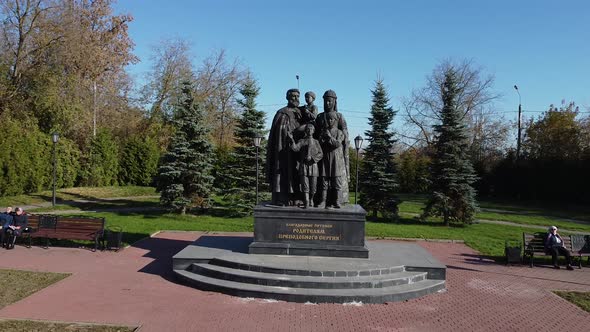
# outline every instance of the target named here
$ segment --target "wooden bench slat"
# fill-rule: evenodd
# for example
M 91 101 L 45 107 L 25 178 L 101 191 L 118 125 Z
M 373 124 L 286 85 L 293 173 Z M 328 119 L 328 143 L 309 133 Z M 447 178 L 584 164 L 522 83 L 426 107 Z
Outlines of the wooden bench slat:
M 47 238 L 63 239 L 82 240 L 90 240 L 95 242 L 95 251 L 98 246 L 98 241 L 104 230 L 105 221 L 104 218 L 84 217 L 66 217 L 54 216 L 32 215 L 28 215 L 28 227 L 32 230 L 28 234 L 30 247 L 30 238 Z
M 546 255 L 552 255 L 545 251 L 545 245 L 544 241 L 547 234 L 537 233 L 535 234 L 523 233 L 523 244 L 524 248 L 523 255 L 523 261 L 526 256 L 530 256 L 530 266 L 533 267 L 533 261 L 535 254 Z M 561 238 L 564 247 L 569 251 L 572 256 L 579 258 L 579 266 L 581 269 L 581 257 L 585 255 L 573 250 L 572 241 L 572 236 L 562 236 Z M 586 255 L 590 257 L 590 254 Z

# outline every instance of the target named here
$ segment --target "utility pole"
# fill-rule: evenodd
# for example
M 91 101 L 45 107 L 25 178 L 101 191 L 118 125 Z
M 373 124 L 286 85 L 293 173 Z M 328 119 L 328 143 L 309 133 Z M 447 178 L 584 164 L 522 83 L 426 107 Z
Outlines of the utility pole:
M 56 132 L 52 134 L 53 150 L 53 178 L 52 199 L 52 206 L 55 207 L 56 203 L 56 169 L 57 165 L 56 152 L 56 146 L 58 142 L 59 138 L 59 134 Z
M 521 96 L 517 85 L 513 85 L 519 97 L 518 114 L 518 120 L 517 141 L 516 158 L 517 162 L 520 158 L 521 142 L 521 115 L 522 111 L 521 100 Z
M 95 138 L 96 134 L 96 130 L 97 112 L 97 91 L 96 80 L 93 80 L 93 135 Z

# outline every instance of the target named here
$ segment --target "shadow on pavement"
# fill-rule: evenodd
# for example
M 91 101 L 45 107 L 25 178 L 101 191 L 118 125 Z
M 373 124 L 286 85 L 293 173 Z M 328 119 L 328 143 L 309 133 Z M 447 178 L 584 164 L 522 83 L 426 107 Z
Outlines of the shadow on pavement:
M 200 246 L 217 249 L 225 250 L 242 253 L 247 253 L 249 244 L 253 241 L 252 237 L 228 236 L 201 236 L 195 242 L 188 240 L 180 240 L 161 238 L 148 238 L 139 241 L 131 246 L 149 251 L 143 256 L 155 259 L 139 270 L 139 272 L 158 275 L 167 280 L 172 282 L 176 282 L 172 270 L 172 257 L 187 246 L 193 243 Z
M 147 238 L 132 245 L 131 246 L 149 251 L 143 257 L 147 257 L 155 259 L 137 272 L 147 273 L 160 276 L 168 281 L 175 282 L 175 279 L 172 272 L 172 257 L 181 250 L 193 242 L 191 241 L 160 238 Z
M 230 236 L 202 236 L 194 243 L 197 245 L 203 247 L 219 249 L 226 250 L 234 252 L 243 253 L 248 253 L 248 247 L 253 240 L 253 237 Z

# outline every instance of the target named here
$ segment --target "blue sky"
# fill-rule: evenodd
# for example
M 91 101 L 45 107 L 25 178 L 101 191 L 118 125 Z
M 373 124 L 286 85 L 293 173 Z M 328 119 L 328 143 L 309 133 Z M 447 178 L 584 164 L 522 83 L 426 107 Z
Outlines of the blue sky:
M 312 89 L 318 96 L 317 105 L 322 108 L 321 94 L 330 88 L 338 93 L 338 108 L 347 118 L 351 137 L 364 132 L 371 103 L 371 89 L 378 74 L 384 79 L 394 108 L 399 109 L 402 97 L 410 94 L 412 89 L 421 87 L 435 66 L 443 59 L 472 59 L 488 73 L 495 75 L 495 91 L 503 96 L 496 103 L 497 112 L 510 112 L 497 115 L 516 121 L 518 98 L 513 86 L 518 84 L 526 117 L 537 116 L 551 104 L 559 104 L 561 100 L 574 101 L 586 111 L 590 111 L 590 0 L 470 1 L 465 0 L 363 1 L 251 1 L 120 0 L 115 6 L 116 13 L 130 13 L 134 18 L 129 27 L 130 34 L 136 45 L 134 52 L 142 61 L 128 69 L 138 79 L 150 69 L 151 47 L 168 38 L 183 38 L 191 43 L 196 65 L 216 49 L 225 49 L 230 58 L 237 58 L 252 71 L 262 89 L 257 102 L 270 120 L 278 108 L 285 104 L 285 90 L 298 86 L 294 75 L 299 75 L 302 93 Z M 400 125 L 404 121 L 399 116 L 395 121 Z

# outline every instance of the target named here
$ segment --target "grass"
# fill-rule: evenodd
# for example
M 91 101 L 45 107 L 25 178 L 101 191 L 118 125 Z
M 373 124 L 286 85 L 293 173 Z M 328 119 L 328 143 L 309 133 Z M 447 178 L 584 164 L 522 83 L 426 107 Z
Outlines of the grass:
M 47 207 L 29 210 L 36 213 L 64 211 L 63 215 L 75 210 L 78 215 L 82 213 L 105 218 L 108 226 L 119 226 L 124 230 L 123 240 L 127 245 L 156 232 L 162 230 L 211 231 L 230 232 L 253 232 L 253 217 L 231 218 L 223 214 L 225 202 L 218 196 L 215 201 L 218 208 L 211 210 L 212 214 L 204 215 L 189 215 L 181 216 L 167 213 L 162 210 L 153 208 L 159 207 L 154 188 L 148 187 L 104 187 L 100 188 L 72 188 L 60 190 L 59 194 L 62 198 L 87 200 L 84 202 L 67 201 L 53 208 Z M 468 226 L 456 225 L 444 227 L 439 219 L 433 218 L 426 222 L 417 221 L 415 216 L 421 213 L 426 201 L 425 195 L 401 195 L 402 202 L 399 207 L 401 218 L 395 222 L 367 222 L 366 236 L 430 239 L 464 240 L 466 244 L 485 255 L 498 258 L 502 257 L 506 239 L 520 241 L 523 232 L 534 232 L 529 228 L 507 225 L 498 225 L 482 223 Z M 477 219 L 506 221 L 522 225 L 555 225 L 564 229 L 590 232 L 590 224 L 580 224 L 566 220 L 575 216 L 590 214 L 590 208 L 580 208 L 573 210 L 555 208 L 551 209 L 536 207 L 530 204 L 523 206 L 498 202 L 479 202 L 484 209 L 477 215 Z M 109 209 L 120 209 L 145 208 L 138 212 L 131 210 L 123 210 L 104 212 L 84 212 L 84 210 Z M 132 197 L 130 198 L 106 199 L 110 197 Z M 350 201 L 354 202 L 354 193 L 350 194 Z M 57 245 L 69 245 L 66 241 Z M 70 244 L 77 245 L 79 241 Z
M 547 226 L 554 225 L 560 228 L 579 231 L 590 232 L 590 222 L 587 224 L 581 224 L 572 222 L 558 217 L 543 215 L 523 215 L 506 213 L 490 212 L 483 211 L 477 214 L 477 219 L 490 220 L 495 220 L 506 221 L 526 225 L 545 225 Z
M 64 331 L 73 332 L 130 332 L 135 331 L 135 328 L 123 326 L 86 324 L 80 323 L 48 322 L 46 321 L 18 320 L 10 320 L 0 319 L 0 323 L 2 327 L 1 330 L 5 332 L 37 332 L 41 331 L 54 332 Z
M 436 239 L 463 240 L 469 246 L 479 251 L 484 255 L 500 260 L 504 254 L 505 240 L 521 240 L 522 232 L 531 230 L 522 227 L 491 224 L 476 224 L 468 226 L 456 225 L 447 228 L 437 221 L 421 222 L 411 218 L 401 218 L 397 223 L 374 222 L 366 222 L 366 235 L 371 237 L 386 238 L 392 237 L 397 238 Z M 99 217 L 104 217 L 107 222 L 107 227 L 119 226 L 123 231 L 123 243 L 131 244 L 160 230 L 200 231 L 237 232 L 253 232 L 254 217 L 229 218 L 224 216 L 204 215 L 178 215 L 157 211 L 150 211 L 138 213 L 103 212 L 84 214 Z
M 2 280 L 2 284 L 0 286 L 0 309 L 10 304 L 18 301 L 44 288 L 69 276 L 69 274 L 41 272 L 35 272 L 0 269 L 0 280 Z
M 60 193 L 67 195 L 71 195 L 75 197 L 83 196 L 91 198 L 100 198 L 123 197 L 129 197 L 144 196 L 157 195 L 154 187 L 130 186 L 109 186 L 107 187 L 86 187 L 68 188 L 60 190 Z
M 554 291 L 554 293 L 572 303 L 576 305 L 587 312 L 590 312 L 590 292 L 585 292 L 565 291 Z
M 53 207 L 28 208 L 27 212 L 36 213 L 67 211 L 79 210 L 80 211 L 86 210 L 107 209 L 117 209 L 142 208 L 148 208 L 159 207 L 159 198 L 152 196 L 138 196 L 138 197 L 115 199 L 96 199 L 84 201 L 66 201 Z
M 516 205 L 514 201 L 492 200 L 486 200 L 479 203 L 482 208 L 489 209 L 496 209 L 515 212 L 520 214 L 539 215 L 546 215 L 563 218 L 583 220 L 590 220 L 590 208 L 572 203 L 554 202 L 519 201 Z
M 573 210 L 555 208 L 549 209 L 527 206 L 504 205 L 496 202 L 491 203 L 484 201 L 478 203 L 482 209 L 476 216 L 476 219 L 505 221 L 525 225 L 544 225 L 548 226 L 552 225 L 570 230 L 581 231 L 590 233 L 590 217 L 586 219 L 588 224 L 575 223 L 567 219 L 575 219 L 586 215 L 590 216 L 590 209 L 579 207 Z M 425 205 L 426 200 L 424 196 L 418 195 L 401 195 L 402 202 L 399 206 L 401 216 L 414 216 L 420 214 Z M 485 209 L 495 209 L 491 211 Z
M 0 269 L 0 280 L 2 280 L 0 287 L 0 309 L 18 301 L 69 276 L 69 274 L 61 273 L 40 272 Z M 29 331 L 67 331 L 90 332 L 130 332 L 135 330 L 135 328 L 120 326 L 103 325 L 41 321 L 0 319 L 1 331 L 8 331 L 20 332 Z
M 414 219 L 401 218 L 398 223 L 387 223 L 367 222 L 366 227 L 366 236 L 381 237 L 414 238 L 415 239 L 436 239 L 463 240 L 465 244 L 478 251 L 485 256 L 496 259 L 500 259 L 504 257 L 505 240 L 511 240 L 520 241 L 522 238 L 522 233 L 530 230 L 521 227 L 491 224 L 475 224 L 467 226 L 457 225 L 446 227 L 441 222 L 419 222 Z
M 123 231 L 123 243 L 130 244 L 140 239 L 147 237 L 156 232 L 162 230 L 197 231 L 241 232 L 253 232 L 253 217 L 230 218 L 221 216 L 205 215 L 179 215 L 171 214 L 161 211 L 150 211 L 138 213 L 103 212 L 97 213 L 88 213 L 88 215 L 105 218 L 107 222 L 106 227 L 120 226 Z
M 100 199 L 116 197 L 126 197 L 149 196 L 156 195 L 155 188 L 151 187 L 131 186 L 111 186 L 107 187 L 86 187 L 68 188 L 57 190 L 56 195 L 57 202 L 83 199 Z M 4 197 L 0 197 L 0 206 L 13 206 L 36 205 L 51 202 L 52 196 L 52 191 L 43 191 L 38 193 L 27 195 L 23 195 Z

